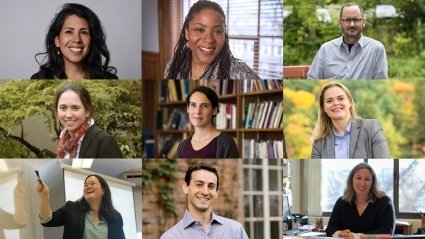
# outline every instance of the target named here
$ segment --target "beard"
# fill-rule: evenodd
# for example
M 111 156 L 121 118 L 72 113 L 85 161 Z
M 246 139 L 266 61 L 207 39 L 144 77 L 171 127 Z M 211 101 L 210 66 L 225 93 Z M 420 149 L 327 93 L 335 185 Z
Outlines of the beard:
M 354 39 L 358 40 L 360 37 L 362 33 L 362 28 L 358 27 L 352 27 L 350 28 L 345 28 L 343 32 L 344 38 L 353 39 Z

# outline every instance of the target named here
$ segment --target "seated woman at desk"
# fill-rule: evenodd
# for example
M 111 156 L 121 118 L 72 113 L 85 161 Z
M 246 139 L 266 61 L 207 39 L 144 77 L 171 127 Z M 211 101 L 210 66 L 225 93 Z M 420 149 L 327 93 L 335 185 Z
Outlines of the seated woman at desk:
M 318 119 L 315 127 L 313 131 L 313 138 L 314 140 L 312 152 L 312 158 L 335 158 L 339 159 L 348 158 L 390 158 L 390 154 L 388 144 L 383 132 L 382 128 L 377 120 L 373 119 L 362 119 L 357 115 L 353 98 L 346 86 L 338 82 L 329 82 L 322 90 L 320 96 L 320 106 L 318 112 Z
M 366 234 L 393 234 L 395 227 L 395 217 L 394 208 L 391 199 L 378 189 L 377 177 L 374 171 L 368 163 L 360 163 L 353 168 L 349 174 L 343 196 L 338 199 L 333 208 L 332 213 L 327 226 L 326 231 L 327 236 L 350 238 L 359 238 Z

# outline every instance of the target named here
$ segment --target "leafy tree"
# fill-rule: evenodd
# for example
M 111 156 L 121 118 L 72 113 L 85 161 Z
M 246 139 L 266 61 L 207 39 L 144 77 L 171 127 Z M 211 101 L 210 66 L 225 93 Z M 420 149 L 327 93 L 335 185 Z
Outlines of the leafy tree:
M 12 80 L 0 85 L 0 141 L 2 146 L 0 150 L 0 158 L 47 157 L 56 157 L 56 154 L 47 149 L 40 149 L 34 146 L 34 142 L 29 142 L 26 137 L 26 133 L 27 129 L 23 128 L 23 122 L 24 120 L 34 116 L 41 116 L 44 120 L 47 131 L 51 134 L 51 139 L 56 142 L 62 129 L 57 119 L 56 112 L 53 105 L 54 95 L 59 85 L 71 82 L 69 81 L 38 80 L 36 81 Z M 141 151 L 141 81 L 86 81 L 78 81 L 78 83 L 84 86 L 90 93 L 94 107 L 94 116 L 95 123 L 113 135 L 120 147 L 123 156 L 131 158 L 140 157 Z M 21 132 L 17 135 L 13 133 L 18 126 L 22 126 Z

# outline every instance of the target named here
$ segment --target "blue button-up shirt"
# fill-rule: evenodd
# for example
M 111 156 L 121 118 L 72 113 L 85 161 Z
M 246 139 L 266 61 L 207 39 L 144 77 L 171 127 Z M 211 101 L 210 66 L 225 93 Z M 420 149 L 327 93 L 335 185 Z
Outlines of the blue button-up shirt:
M 353 45 L 350 52 L 348 45 L 343 42 L 343 36 L 340 37 L 325 43 L 321 46 L 314 59 L 307 74 L 308 79 L 388 79 L 388 70 L 386 52 L 382 43 L 376 40 L 363 36 Z
M 202 224 L 194 219 L 193 219 L 187 209 L 182 219 L 174 226 L 163 234 L 160 239 L 249 239 L 244 229 L 240 223 L 236 221 L 223 217 L 217 215 L 212 212 L 212 219 L 210 224 L 207 230 L 205 230 Z
M 350 122 L 344 131 L 344 134 L 341 136 L 336 133 L 335 128 L 334 131 L 334 143 L 335 155 L 335 159 L 345 159 L 349 158 L 350 135 L 351 133 L 351 120 Z

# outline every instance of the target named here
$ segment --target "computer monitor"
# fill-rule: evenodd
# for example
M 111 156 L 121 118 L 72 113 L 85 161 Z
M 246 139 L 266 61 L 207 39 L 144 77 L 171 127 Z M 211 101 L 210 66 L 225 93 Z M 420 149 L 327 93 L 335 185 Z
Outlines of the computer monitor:
M 291 212 L 290 208 L 289 195 L 283 195 L 283 220 L 284 222 L 290 220 L 291 220 Z

